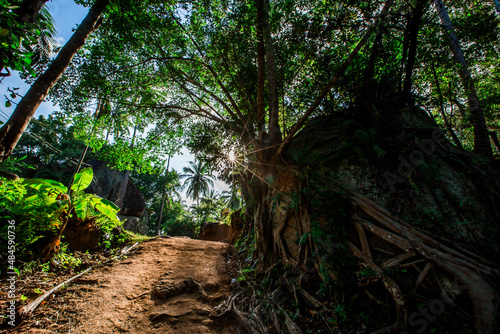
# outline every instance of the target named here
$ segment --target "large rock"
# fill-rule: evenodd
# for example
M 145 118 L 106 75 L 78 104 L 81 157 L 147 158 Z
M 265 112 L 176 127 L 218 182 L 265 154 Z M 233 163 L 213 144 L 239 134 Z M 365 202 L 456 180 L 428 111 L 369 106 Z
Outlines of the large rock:
M 232 244 L 236 243 L 237 239 L 239 238 L 243 228 L 243 221 L 240 215 L 241 210 L 239 210 L 232 213 L 231 218 L 231 225 L 225 224 L 215 223 L 211 222 L 202 224 L 200 229 L 199 240 L 216 241 L 223 242 L 227 243 Z
M 348 115 L 338 115 L 311 120 L 298 134 L 285 153 L 289 165 L 296 164 L 296 180 L 287 175 L 279 175 L 276 187 L 290 192 L 297 191 L 298 187 L 289 190 L 285 188 L 293 184 L 299 185 L 301 171 L 307 168 L 318 177 L 317 187 L 337 184 L 353 190 L 369 198 L 400 218 L 435 235 L 462 242 L 478 250 L 483 249 L 486 254 L 500 255 L 499 239 L 500 217 L 500 179 L 498 171 L 485 160 L 473 154 L 454 147 L 438 129 L 436 124 L 420 109 L 406 109 L 398 111 L 405 127 L 388 123 L 379 129 L 372 124 L 365 124 L 359 119 L 354 120 Z M 296 247 L 294 219 L 288 219 L 289 223 L 284 228 L 284 235 L 288 230 L 291 239 L 287 244 L 292 248 Z
M 116 203 L 118 203 L 123 190 L 125 176 L 125 172 L 118 171 L 107 167 L 105 162 L 95 160 L 91 160 L 89 163 L 92 167 L 94 175 L 94 179 L 90 185 L 86 190 L 87 193 L 92 193 Z M 128 179 L 123 205 L 121 207 L 120 215 L 142 218 L 146 205 L 144 197 L 141 191 Z

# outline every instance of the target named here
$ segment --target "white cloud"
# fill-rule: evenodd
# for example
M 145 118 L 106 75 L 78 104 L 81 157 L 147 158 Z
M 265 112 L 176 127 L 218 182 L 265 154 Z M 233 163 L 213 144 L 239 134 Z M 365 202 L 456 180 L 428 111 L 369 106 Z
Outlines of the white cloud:
M 56 41 L 56 46 L 61 47 L 59 46 L 63 46 L 65 42 L 65 38 L 63 37 L 61 37 L 57 36 L 59 37 L 54 37 L 55 43 Z

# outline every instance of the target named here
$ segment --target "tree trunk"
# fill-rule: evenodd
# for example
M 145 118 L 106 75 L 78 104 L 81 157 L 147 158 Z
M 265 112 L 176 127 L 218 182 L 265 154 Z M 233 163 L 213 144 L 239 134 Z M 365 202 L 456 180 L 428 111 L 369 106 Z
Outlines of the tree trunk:
M 256 0 L 257 14 L 257 64 L 258 68 L 257 89 L 257 125 L 259 134 L 262 138 L 264 130 L 265 112 L 265 53 L 263 32 L 264 0 Z
M 269 0 L 264 0 L 264 11 L 263 20 L 264 36 L 266 55 L 266 62 L 268 86 L 269 108 L 269 119 L 268 123 L 269 141 L 269 146 L 272 147 L 275 152 L 277 145 L 281 144 L 282 139 L 281 136 L 281 132 L 279 124 L 279 106 L 276 73 L 276 67 L 273 42 L 271 36 L 271 32 L 269 24 Z
M 82 153 L 77 164 L 77 166 L 73 173 L 68 186 L 68 195 L 71 191 L 71 187 L 74 181 L 74 179 L 75 175 L 79 172 L 84 159 L 88 151 L 89 145 L 86 145 L 83 152 Z M 95 114 L 95 119 L 99 119 L 99 113 L 101 109 L 102 104 L 102 100 L 99 99 Z M 94 131 L 94 126 L 90 134 L 92 135 Z
M 490 131 L 489 134 L 498 152 L 500 152 L 500 143 L 496 132 L 494 131 Z
M 161 222 L 162 220 L 164 205 L 165 200 L 167 191 L 167 184 L 168 180 L 169 168 L 170 160 L 171 156 L 169 155 L 168 159 L 166 172 L 165 175 L 166 181 L 165 179 L 165 184 L 163 189 L 162 196 L 160 211 L 157 227 L 157 231 L 156 235 L 160 235 Z
M 449 39 L 451 50 L 460 67 L 459 73 L 468 97 L 468 102 L 474 130 L 474 150 L 481 155 L 488 157 L 492 157 L 492 151 L 489 139 L 487 127 L 482 108 L 481 107 L 469 69 L 461 48 L 459 41 L 456 35 L 451 21 L 446 8 L 442 0 L 433 0 Z
M 130 170 L 126 170 L 125 177 L 124 176 L 123 186 L 117 205 L 120 206 L 122 213 L 123 209 L 124 199 L 126 194 L 126 190 L 128 185 Z M 133 135 L 130 148 L 131 150 L 133 149 L 136 135 L 137 127 L 137 119 L 134 128 Z
M 398 74 L 398 93 L 402 93 L 403 85 L 404 84 L 403 79 L 403 73 L 405 66 L 405 64 L 407 57 L 409 45 L 409 37 L 410 33 L 411 19 L 412 17 L 410 12 L 408 12 L 405 16 L 407 22 L 405 28 L 403 36 L 403 44 L 401 62 Z
M 19 103 L 8 121 L 0 130 L 0 162 L 8 158 L 12 152 L 21 136 L 26 129 L 31 119 L 34 115 L 38 107 L 43 101 L 50 90 L 62 75 L 65 70 L 80 47 L 84 45 L 86 39 L 89 35 L 98 25 L 99 18 L 109 2 L 109 0 L 97 0 L 96 2 L 68 42 L 64 46 L 51 64 L 47 69 L 33 84 Z
M 409 30 L 409 51 L 405 71 L 405 79 L 403 91 L 403 98 L 407 100 L 411 98 L 412 80 L 412 74 L 414 67 L 416 59 L 418 40 L 418 34 L 420 27 L 422 19 L 424 6 L 426 2 L 422 0 L 418 0 L 416 6 L 416 7 L 411 19 Z
M 361 92 L 362 97 L 360 99 L 366 110 L 368 117 L 373 120 L 377 120 L 372 106 L 376 96 L 376 86 L 377 88 L 376 80 L 374 80 L 374 73 L 376 61 L 378 57 L 381 46 L 382 36 L 382 31 L 383 30 L 379 29 L 376 35 L 373 45 L 371 49 L 370 57 L 365 71 L 363 82 L 363 86 Z
M 450 135 L 455 143 L 459 148 L 463 149 L 463 147 L 459 139 L 453 130 L 453 129 L 446 115 L 444 108 L 444 103 L 442 94 L 437 74 L 434 66 L 432 64 L 432 69 L 435 82 L 437 91 L 438 92 L 440 107 L 440 112 L 443 118 L 443 120 L 448 131 Z

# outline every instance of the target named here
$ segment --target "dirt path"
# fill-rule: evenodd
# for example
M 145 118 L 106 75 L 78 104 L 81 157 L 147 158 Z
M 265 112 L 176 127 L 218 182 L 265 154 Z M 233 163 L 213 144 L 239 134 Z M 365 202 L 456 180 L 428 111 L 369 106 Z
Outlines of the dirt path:
M 227 271 L 227 262 L 226 255 L 230 248 L 227 244 L 183 238 L 160 238 L 143 244 L 129 257 L 108 267 L 100 268 L 85 276 L 67 289 L 51 302 L 41 306 L 36 316 L 42 316 L 51 309 L 58 309 L 57 320 L 59 327 L 55 330 L 41 324 L 36 331 L 37 319 L 31 319 L 17 328 L 15 332 L 62 333 L 180 333 L 200 334 L 216 333 L 221 334 L 240 333 L 234 320 L 227 317 L 218 319 L 211 317 L 212 309 L 230 294 L 230 277 Z

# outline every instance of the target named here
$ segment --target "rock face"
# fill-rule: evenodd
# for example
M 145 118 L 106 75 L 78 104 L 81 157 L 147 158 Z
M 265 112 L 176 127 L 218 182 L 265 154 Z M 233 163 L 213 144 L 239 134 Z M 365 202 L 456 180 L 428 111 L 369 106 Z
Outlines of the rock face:
M 301 170 L 306 166 L 321 175 L 322 185 L 339 184 L 360 193 L 369 198 L 399 217 L 415 226 L 441 236 L 468 244 L 477 249 L 487 249 L 486 253 L 500 254 L 499 235 L 500 208 L 497 203 L 500 199 L 500 178 L 491 165 L 471 153 L 465 152 L 451 145 L 436 125 L 423 111 L 406 109 L 399 112 L 405 125 L 404 129 L 394 125 L 387 125 L 384 133 L 380 132 L 371 124 L 363 124 L 362 120 L 354 120 L 347 116 L 334 116 L 319 118 L 310 122 L 297 136 L 286 153 L 289 164 L 297 164 L 296 170 Z M 287 175 L 277 176 L 283 180 L 277 184 L 278 190 L 299 182 Z M 289 229 L 292 240 L 286 244 L 293 248 L 296 241 L 293 219 L 289 219 L 290 223 L 283 228 L 285 232 Z M 300 174 L 296 172 L 296 180 Z
M 242 231 L 243 227 L 243 221 L 240 215 L 240 210 L 231 213 L 231 224 L 210 223 L 206 223 L 201 226 L 200 231 L 199 238 L 200 240 L 215 241 L 226 242 L 224 243 L 234 244 L 239 237 Z
M 125 173 L 120 171 L 114 170 L 106 166 L 106 163 L 98 160 L 92 160 L 89 162 L 92 167 L 94 174 L 94 178 L 91 184 L 86 190 L 87 193 L 92 193 L 116 203 L 118 202 L 123 190 L 125 177 Z M 127 184 L 123 205 L 121 207 L 120 215 L 138 217 L 136 218 L 141 218 L 144 212 L 146 206 L 144 197 L 140 190 L 129 180 Z

